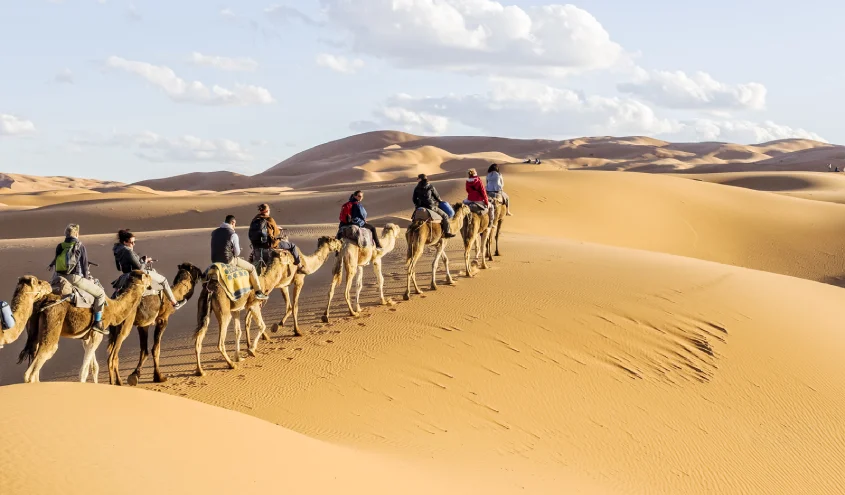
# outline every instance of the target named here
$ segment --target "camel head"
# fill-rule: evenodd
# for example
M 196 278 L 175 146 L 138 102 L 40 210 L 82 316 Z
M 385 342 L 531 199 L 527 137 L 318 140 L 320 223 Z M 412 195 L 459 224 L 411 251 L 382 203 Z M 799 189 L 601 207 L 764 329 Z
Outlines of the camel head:
M 466 217 L 470 215 L 471 211 L 468 205 L 461 202 L 459 202 L 452 205 L 455 212 L 455 217 L 460 216 Z
M 199 268 L 192 264 L 187 262 L 184 262 L 177 266 L 178 271 L 173 284 L 174 287 L 184 283 L 188 281 L 190 287 L 188 291 L 185 295 L 185 299 L 190 299 L 192 296 L 195 288 L 203 276 L 203 272 Z
M 19 298 L 30 294 L 33 298 L 33 302 L 37 301 L 46 296 L 52 293 L 52 288 L 49 282 L 40 280 L 36 277 L 31 275 L 25 275 L 27 276 L 20 277 L 13 298 L 13 302 Z
M 146 273 L 140 270 L 134 270 L 130 272 L 129 282 L 127 288 L 129 289 L 140 286 L 145 289 L 150 289 L 152 282 L 151 277 Z
M 343 248 L 343 242 L 333 237 L 323 236 L 318 239 L 317 249 L 320 250 L 324 246 L 328 246 L 330 252 L 338 252 Z
M 394 238 L 398 238 L 401 231 L 398 225 L 391 223 L 387 223 L 383 228 L 382 233 L 382 237 L 386 237 L 391 232 Z

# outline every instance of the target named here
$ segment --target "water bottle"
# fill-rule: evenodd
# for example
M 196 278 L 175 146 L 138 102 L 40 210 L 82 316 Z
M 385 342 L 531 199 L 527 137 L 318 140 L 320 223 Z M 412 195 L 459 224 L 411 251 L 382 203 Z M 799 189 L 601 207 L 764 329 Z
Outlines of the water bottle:
M 16 323 L 10 307 L 8 303 L 4 301 L 0 301 L 0 323 L 2 323 L 2 329 L 6 330 L 14 327 Z

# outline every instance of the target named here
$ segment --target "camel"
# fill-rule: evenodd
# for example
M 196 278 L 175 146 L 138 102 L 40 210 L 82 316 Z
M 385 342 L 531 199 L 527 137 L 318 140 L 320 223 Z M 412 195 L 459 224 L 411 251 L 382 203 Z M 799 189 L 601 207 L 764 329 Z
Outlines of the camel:
M 494 220 L 487 238 L 487 244 L 486 249 L 487 259 L 491 261 L 493 260 L 493 245 L 495 241 L 495 256 L 500 256 L 499 245 L 499 237 L 504 219 L 506 215 L 507 208 L 502 201 L 496 201 L 492 203 L 495 207 L 495 213 Z
M 10 306 L 15 320 L 15 326 L 5 330 L 0 330 L 0 348 L 1 348 L 16 341 L 23 332 L 33 312 L 33 306 L 45 297 L 52 293 L 52 288 L 49 282 L 40 280 L 34 276 L 28 275 L 19 278 Z
M 207 273 L 203 289 L 198 301 L 198 322 L 195 334 L 195 346 L 197 365 L 196 376 L 206 376 L 201 364 L 202 343 L 209 326 L 211 313 L 215 314 L 219 327 L 218 349 L 222 354 L 230 369 L 236 369 L 235 363 L 229 357 L 225 347 L 225 341 L 229 323 L 234 319 L 235 343 L 235 361 L 241 361 L 240 346 L 241 329 L 239 317 L 241 311 L 247 310 L 257 322 L 259 326 L 259 333 L 251 346 L 247 350 L 250 356 L 256 357 L 255 351 L 261 336 L 266 329 L 261 313 L 261 301 L 255 298 L 254 289 L 236 301 L 231 301 L 216 279 L 217 268 L 212 266 Z M 271 258 L 267 269 L 259 278 L 263 287 L 276 287 L 288 268 L 286 265 L 293 265 L 293 255 L 287 251 L 274 249 L 271 253 Z
M 19 357 L 19 362 L 28 359 L 31 363 L 23 378 L 26 383 L 39 382 L 41 368 L 56 352 L 61 337 L 83 340 L 85 355 L 80 373 L 80 381 L 84 383 L 87 379 L 89 368 L 93 375 L 94 383 L 97 383 L 99 367 L 95 357 L 96 350 L 104 336 L 92 329 L 93 313 L 90 308 L 77 308 L 68 301 L 50 305 L 60 300 L 60 296 L 51 294 L 40 301 L 36 309 L 41 313 L 31 319 L 27 342 Z M 105 325 L 112 327 L 120 325 L 123 332 L 131 330 L 135 315 L 142 298 L 143 293 L 151 283 L 149 275 L 139 270 L 135 270 L 125 291 L 115 299 L 108 299 L 103 312 L 103 321 Z M 111 352 L 108 361 L 110 384 L 122 385 L 119 373 L 119 360 L 116 352 Z M 117 330 L 111 328 L 112 333 Z
M 305 267 L 299 271 L 295 265 L 285 265 L 285 272 L 276 287 L 280 290 L 284 298 L 286 307 L 284 315 L 279 322 L 272 325 L 271 332 L 276 333 L 285 323 L 289 316 L 293 315 L 294 336 L 301 336 L 298 323 L 298 311 L 299 299 L 306 276 L 314 273 L 322 267 L 332 252 L 337 253 L 342 248 L 342 242 L 332 237 L 324 236 L 317 239 L 317 248 L 312 256 L 300 254 L 300 261 Z M 248 347 L 252 345 L 250 331 L 252 313 L 246 315 L 244 324 Z M 293 290 L 292 299 L 288 289 L 293 283 Z M 266 332 L 260 335 L 268 338 Z
M 400 229 L 397 224 L 389 223 L 383 227 L 380 243 L 383 249 L 376 249 L 374 245 L 366 248 L 359 248 L 357 244 L 347 239 L 343 239 L 343 246 L 334 267 L 332 280 L 328 295 L 328 300 L 325 312 L 322 318 L 323 322 L 329 322 L 329 311 L 336 286 L 341 282 L 344 271 L 346 275 L 345 299 L 351 316 L 357 317 L 361 311 L 360 302 L 360 295 L 363 284 L 363 271 L 366 264 L 371 263 L 377 278 L 381 305 L 392 305 L 392 301 L 385 299 L 383 290 L 384 280 L 382 269 L 382 259 L 395 248 L 396 241 L 400 233 Z M 350 290 L 357 271 L 357 285 L 354 310 L 351 302 Z
M 142 368 L 149 355 L 148 346 L 148 339 L 150 327 L 155 323 L 155 329 L 153 350 L 154 368 L 154 383 L 164 383 L 168 379 L 160 372 L 160 351 L 162 337 L 167 327 L 169 319 L 175 311 L 172 305 L 163 303 L 165 295 L 162 293 L 158 295 L 143 296 L 135 316 L 134 325 L 138 327 L 141 354 L 137 367 L 129 376 L 127 381 L 129 385 L 136 386 L 140 378 Z M 202 270 L 188 262 L 178 265 L 178 271 L 171 288 L 176 300 L 190 300 L 193 294 L 197 283 L 202 276 Z M 112 333 L 109 346 L 110 352 L 119 352 L 122 342 L 128 335 Z
M 445 252 L 448 240 L 442 236 L 441 227 L 439 223 L 424 221 L 415 221 L 407 228 L 405 236 L 408 245 L 406 258 L 407 278 L 407 288 L 404 296 L 404 300 L 410 300 L 412 281 L 417 295 L 422 293 L 416 282 L 415 273 L 416 265 L 423 253 L 424 248 L 429 245 L 434 246 L 436 251 L 432 265 L 432 279 L 430 289 L 437 290 L 436 279 L 437 266 L 442 256 L 444 260 L 447 284 L 451 286 L 455 284 L 449 271 L 448 257 Z M 456 213 L 450 221 L 451 232 L 456 232 L 463 224 L 465 217 L 471 213 L 469 207 L 461 202 L 452 206 Z
M 481 269 L 488 269 L 485 251 L 490 230 L 489 227 L 490 221 L 488 212 L 480 213 L 470 213 L 465 219 L 461 232 L 464 244 L 466 272 L 467 277 L 474 277 L 475 273 L 470 264 L 470 253 L 474 244 L 476 248 L 476 261 L 481 258 Z

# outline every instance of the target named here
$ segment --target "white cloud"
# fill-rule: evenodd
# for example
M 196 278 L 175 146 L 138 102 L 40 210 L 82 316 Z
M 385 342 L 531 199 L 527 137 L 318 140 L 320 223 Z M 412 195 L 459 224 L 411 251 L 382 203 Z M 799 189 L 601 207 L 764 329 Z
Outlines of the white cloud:
M 399 130 L 415 134 L 440 135 L 446 132 L 449 126 L 449 118 L 425 112 L 418 112 L 396 106 L 385 106 L 374 112 L 374 120 L 353 122 L 349 127 L 356 132 L 363 132 L 387 128 Z
M 599 22 L 588 12 L 572 5 L 552 5 L 523 8 L 513 5 L 506 5 L 490 0 L 321 0 L 324 11 L 331 22 L 345 31 L 354 50 L 394 61 L 403 66 L 438 68 L 463 72 L 530 73 L 562 74 L 592 69 L 611 67 L 627 57 L 620 45 L 613 41 Z
M 352 74 L 356 72 L 364 66 L 364 61 L 360 59 L 347 59 L 345 57 L 322 53 L 317 56 L 316 61 L 319 66 L 325 67 L 338 72 L 346 74 Z
M 60 71 L 54 78 L 55 82 L 59 83 L 74 84 L 74 77 L 73 73 L 70 69 L 66 68 Z
M 187 162 L 211 162 L 227 164 L 251 162 L 254 158 L 239 142 L 228 139 L 205 139 L 190 135 L 186 135 L 169 138 L 150 131 L 145 131 L 135 134 L 116 133 L 106 138 L 77 138 L 71 141 L 74 146 L 101 147 L 120 147 L 135 150 L 136 156 L 146 160 L 158 162 L 178 161 Z
M 617 87 L 620 91 L 638 96 L 663 107 L 679 109 L 751 110 L 761 110 L 765 108 L 766 96 L 766 89 L 764 85 L 754 82 L 732 85 L 719 82 L 707 73 L 699 71 L 691 76 L 682 71 L 647 71 L 638 68 L 634 81 L 618 84 Z
M 30 134 L 35 132 L 36 130 L 34 123 L 28 120 L 24 120 L 16 116 L 8 114 L 0 114 L 0 136 L 10 136 Z
M 258 62 L 250 58 L 234 58 L 219 56 L 204 55 L 197 52 L 193 52 L 190 60 L 194 65 L 211 67 L 226 71 L 252 71 L 256 70 L 258 66 Z
M 264 10 L 265 13 L 269 18 L 277 21 L 286 22 L 293 19 L 298 20 L 310 26 L 319 26 L 323 24 L 297 9 L 292 7 L 281 5 L 272 5 Z
M 266 88 L 252 85 L 236 84 L 232 90 L 215 85 L 210 87 L 199 81 L 188 82 L 178 77 L 173 70 L 165 66 L 158 66 L 143 62 L 127 60 L 116 56 L 110 56 L 106 63 L 108 67 L 122 70 L 140 76 L 150 83 L 164 91 L 173 101 L 206 105 L 233 106 L 241 106 L 270 104 L 276 101 Z
M 768 121 L 758 123 L 745 120 L 726 120 L 696 119 L 692 121 L 682 122 L 681 129 L 670 137 L 674 140 L 697 141 L 714 141 L 744 144 L 755 144 L 775 140 L 793 138 L 810 139 L 823 142 L 828 142 L 824 138 L 817 134 L 801 128 L 794 128 Z
M 238 17 L 232 10 L 228 8 L 223 8 L 219 13 L 219 15 L 225 19 L 229 20 L 234 21 L 238 19 Z

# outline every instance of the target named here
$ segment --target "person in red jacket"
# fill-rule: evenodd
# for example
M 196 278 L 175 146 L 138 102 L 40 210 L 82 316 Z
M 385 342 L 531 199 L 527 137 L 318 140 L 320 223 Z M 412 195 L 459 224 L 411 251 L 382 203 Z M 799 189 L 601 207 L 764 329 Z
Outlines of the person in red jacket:
M 490 207 L 489 199 L 485 187 L 475 168 L 470 168 L 468 171 L 468 176 L 466 183 L 467 198 L 462 202 L 465 204 L 477 203 L 486 208 L 486 211 L 490 219 L 490 225 L 492 225 L 494 218 L 494 209 Z

